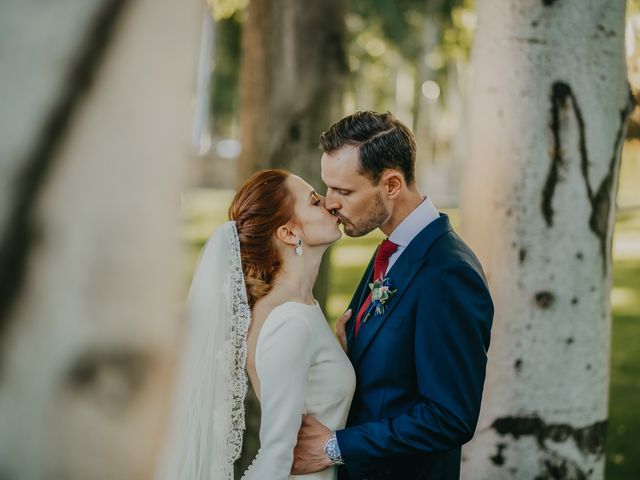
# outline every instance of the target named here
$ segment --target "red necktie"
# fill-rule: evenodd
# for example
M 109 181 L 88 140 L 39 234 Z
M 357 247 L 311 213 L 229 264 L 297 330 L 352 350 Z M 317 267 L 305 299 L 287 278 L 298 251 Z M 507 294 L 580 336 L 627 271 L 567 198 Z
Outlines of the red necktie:
M 377 251 L 374 263 L 374 267 L 373 280 L 379 280 L 385 275 L 389 262 L 390 258 L 399 246 L 387 239 L 382 242 Z M 355 334 L 357 335 L 364 314 L 371 303 L 371 291 L 370 291 L 357 316 L 355 328 Z

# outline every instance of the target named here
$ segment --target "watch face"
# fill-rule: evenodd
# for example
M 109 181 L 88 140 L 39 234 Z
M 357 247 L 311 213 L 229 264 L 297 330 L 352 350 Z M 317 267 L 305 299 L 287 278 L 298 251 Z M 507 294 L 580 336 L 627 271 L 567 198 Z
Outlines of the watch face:
M 335 462 L 340 460 L 341 456 L 337 442 L 336 436 L 332 436 L 327 442 L 325 446 L 325 452 L 330 459 Z

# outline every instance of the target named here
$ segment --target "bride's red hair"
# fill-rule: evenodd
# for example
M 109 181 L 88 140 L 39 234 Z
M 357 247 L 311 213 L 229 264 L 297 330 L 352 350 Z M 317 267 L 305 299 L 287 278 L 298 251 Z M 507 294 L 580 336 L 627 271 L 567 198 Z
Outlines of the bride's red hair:
M 263 170 L 256 173 L 245 182 L 235 196 L 229 208 L 229 219 L 235 221 L 239 237 L 242 263 L 249 304 L 252 309 L 257 300 L 267 294 L 272 289 L 272 282 L 281 267 L 281 259 L 275 244 L 275 234 L 278 228 L 288 222 L 294 216 L 294 199 L 285 182 L 291 173 L 283 170 Z

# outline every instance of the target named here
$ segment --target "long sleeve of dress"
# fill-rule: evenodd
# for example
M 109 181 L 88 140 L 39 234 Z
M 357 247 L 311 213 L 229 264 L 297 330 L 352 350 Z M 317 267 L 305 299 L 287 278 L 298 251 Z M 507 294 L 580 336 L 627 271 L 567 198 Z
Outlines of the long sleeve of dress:
M 272 313 L 263 326 L 256 348 L 256 367 L 260 383 L 261 422 L 260 431 L 260 449 L 254 461 L 245 474 L 243 480 L 284 480 L 289 478 L 297 436 L 301 423 L 306 394 L 309 370 L 313 355 L 311 328 L 306 318 L 296 311 L 289 311 L 285 308 L 281 311 Z

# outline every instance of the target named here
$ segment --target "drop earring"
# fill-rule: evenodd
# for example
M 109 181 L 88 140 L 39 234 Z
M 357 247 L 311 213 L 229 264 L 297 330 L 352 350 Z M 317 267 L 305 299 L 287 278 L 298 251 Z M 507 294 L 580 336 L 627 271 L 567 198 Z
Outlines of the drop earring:
M 302 254 L 302 240 L 300 239 L 297 240 L 297 245 L 295 249 L 295 251 L 296 255 L 301 256 Z

